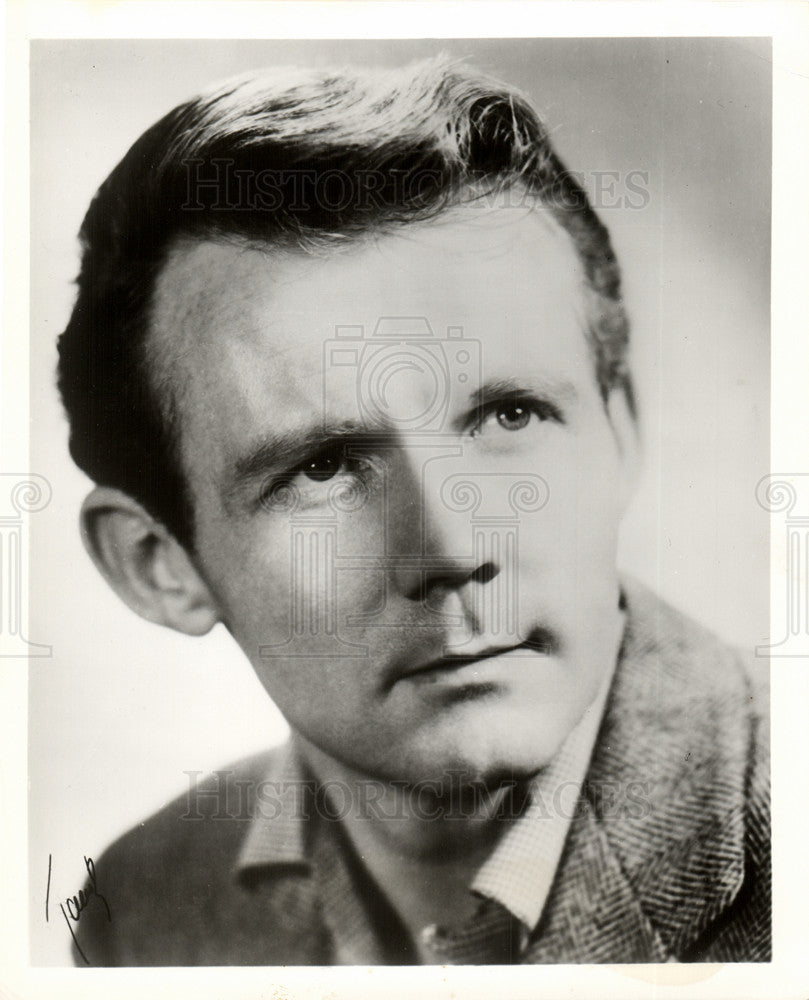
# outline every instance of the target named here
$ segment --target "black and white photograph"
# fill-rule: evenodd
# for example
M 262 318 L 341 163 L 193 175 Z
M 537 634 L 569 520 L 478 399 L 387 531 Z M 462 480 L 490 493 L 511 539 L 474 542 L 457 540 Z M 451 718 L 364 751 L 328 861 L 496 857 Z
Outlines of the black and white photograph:
M 372 988 L 331 977 L 397 968 L 403 989 L 417 970 L 490 975 L 583 975 L 593 967 L 668 968 L 631 981 L 635 996 L 746 966 L 753 997 L 774 961 L 771 688 L 809 652 L 800 545 L 801 468 L 774 476 L 774 87 L 774 37 L 762 33 L 466 36 L 462 17 L 451 34 L 392 37 L 31 37 L 29 44 L 29 470 L 5 471 L 4 631 L 27 688 L 26 814 L 27 962 L 74 985 L 105 970 L 271 970 L 308 969 L 334 998 Z M 774 613 L 771 539 L 785 500 L 790 574 L 784 620 Z M 541 979 L 524 978 L 498 995 L 539 995 Z M 277 996 L 306 996 L 302 980 Z

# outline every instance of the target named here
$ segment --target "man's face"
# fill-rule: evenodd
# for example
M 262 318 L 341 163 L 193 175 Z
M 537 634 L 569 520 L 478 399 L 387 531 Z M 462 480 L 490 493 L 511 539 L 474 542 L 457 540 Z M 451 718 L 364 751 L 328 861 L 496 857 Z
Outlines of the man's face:
M 615 551 L 626 483 L 621 440 L 600 396 L 585 335 L 583 276 L 571 242 L 541 211 L 466 207 L 428 225 L 408 228 L 319 258 L 206 241 L 176 247 L 158 282 L 154 328 L 159 357 L 168 358 L 179 405 L 182 456 L 196 511 L 196 562 L 228 627 L 292 727 L 327 755 L 361 773 L 404 781 L 440 780 L 451 770 L 486 780 L 505 773 L 527 776 L 546 764 L 589 705 L 616 656 L 620 632 Z

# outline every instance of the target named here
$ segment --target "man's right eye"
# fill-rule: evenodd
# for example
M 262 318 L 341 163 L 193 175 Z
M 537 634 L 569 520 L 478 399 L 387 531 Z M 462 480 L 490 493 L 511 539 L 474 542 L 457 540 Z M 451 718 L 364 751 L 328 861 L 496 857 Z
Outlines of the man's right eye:
M 332 481 L 344 483 L 346 490 L 356 490 L 368 486 L 365 480 L 371 473 L 372 462 L 368 458 L 352 457 L 346 454 L 346 445 L 339 444 L 329 446 L 312 454 L 286 473 L 273 479 L 265 485 L 261 492 L 260 503 L 266 509 L 277 511 L 293 509 L 299 505 L 310 506 L 323 502 L 331 493 Z
M 342 449 L 332 448 L 323 451 L 305 460 L 296 471 L 290 479 L 294 479 L 295 475 L 300 474 L 315 482 L 323 482 L 332 479 L 341 469 L 345 461 L 345 457 Z

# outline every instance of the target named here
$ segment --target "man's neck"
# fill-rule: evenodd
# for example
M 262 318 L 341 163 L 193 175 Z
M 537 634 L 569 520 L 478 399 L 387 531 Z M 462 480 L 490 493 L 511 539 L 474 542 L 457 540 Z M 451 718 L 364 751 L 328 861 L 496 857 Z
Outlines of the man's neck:
M 468 890 L 475 874 L 518 812 L 525 788 L 503 786 L 492 788 L 452 787 L 441 796 L 428 793 L 423 786 L 416 788 L 364 776 L 319 750 L 300 736 L 295 736 L 296 746 L 321 787 L 341 788 L 339 803 L 334 800 L 329 815 L 337 813 L 360 861 L 397 912 L 415 940 L 422 928 L 432 923 L 455 924 L 470 918 L 478 903 Z
M 467 852 L 474 853 L 477 844 L 490 846 L 502 834 L 508 819 L 515 811 L 514 803 L 524 792 L 524 785 L 513 781 L 499 782 L 493 785 L 463 783 L 450 771 L 445 782 L 413 784 L 367 776 L 327 754 L 296 732 L 293 737 L 297 751 L 321 787 L 340 789 L 333 804 L 353 840 L 353 831 L 363 831 L 358 834 L 364 840 L 372 838 L 385 844 L 388 849 L 416 861 L 446 863 L 448 859 Z

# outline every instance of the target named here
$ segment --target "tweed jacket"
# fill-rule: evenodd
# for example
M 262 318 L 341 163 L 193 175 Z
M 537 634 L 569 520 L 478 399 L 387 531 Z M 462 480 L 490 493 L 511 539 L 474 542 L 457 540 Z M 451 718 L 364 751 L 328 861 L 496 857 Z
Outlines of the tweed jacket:
M 627 620 L 623 643 L 601 728 L 551 891 L 521 961 L 528 963 L 732 962 L 769 960 L 771 927 L 767 664 L 748 665 L 707 631 L 666 605 L 638 583 L 626 583 Z M 239 877 L 237 862 L 250 826 L 252 789 L 257 789 L 279 751 L 270 751 L 225 771 L 239 816 L 223 820 L 221 798 L 197 795 L 198 818 L 189 822 L 187 796 L 177 800 L 115 843 L 96 864 L 96 886 L 108 902 L 111 920 L 102 906 L 87 906 L 77 927 L 79 965 L 327 965 L 335 961 L 333 934 L 327 918 L 328 903 L 309 867 L 295 864 L 253 868 Z M 341 882 L 345 913 L 365 906 L 363 892 L 348 879 Z M 329 823 L 317 835 L 334 858 L 339 852 L 339 823 Z M 634 803 L 616 806 L 628 786 L 635 789 Z M 383 940 L 378 961 L 386 962 Z

